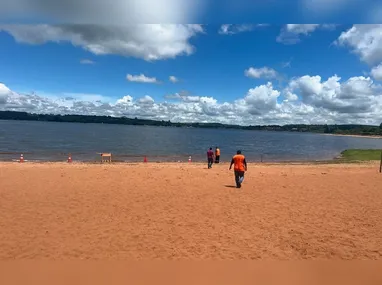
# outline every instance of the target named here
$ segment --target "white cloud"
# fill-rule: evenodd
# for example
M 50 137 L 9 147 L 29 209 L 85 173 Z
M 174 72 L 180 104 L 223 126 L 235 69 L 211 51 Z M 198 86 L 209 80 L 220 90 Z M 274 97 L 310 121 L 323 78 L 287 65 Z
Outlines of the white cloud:
M 318 24 L 287 24 L 286 27 L 286 31 L 297 34 L 308 34 L 316 30 L 320 25 Z
M 120 26 L 92 25 L 75 25 L 0 25 L 0 31 L 5 31 L 12 35 L 17 42 L 37 45 L 44 44 L 48 42 L 70 42 L 75 46 L 79 46 L 96 55 L 103 55 L 112 54 L 143 59 L 149 61 L 160 60 L 174 58 L 181 55 L 190 55 L 196 50 L 189 42 L 190 39 L 199 33 L 203 33 L 203 29 L 201 25 L 152 24 L 136 24 Z
M 7 102 L 8 96 L 12 95 L 12 93 L 10 89 L 2 83 L 0 83 L 0 105 L 3 104 L 5 104 Z
M 184 96 L 181 98 L 184 102 L 195 103 L 202 101 L 200 100 L 202 99 L 198 96 Z
M 277 106 L 277 99 L 280 95 L 280 92 L 278 90 L 274 90 L 272 83 L 268 82 L 267 85 L 263 85 L 250 89 L 244 99 L 244 101 L 248 107 L 248 113 L 255 115 L 260 115 L 268 112 L 271 110 L 275 110 Z
M 139 101 L 136 101 L 140 104 L 146 105 L 150 105 L 154 104 L 154 99 L 151 97 L 147 95 L 145 95 L 145 96 L 137 100 Z
M 319 28 L 320 24 L 286 24 L 282 29 L 279 35 L 276 39 L 276 41 L 285 44 L 294 44 L 300 41 L 300 36 L 303 35 L 308 35 L 314 31 Z
M 188 95 L 190 94 L 186 91 L 181 91 L 183 92 L 173 94 L 169 94 L 165 96 L 165 99 L 176 100 L 180 100 L 186 103 L 196 103 L 201 101 L 200 96 L 196 96 Z
M 318 75 L 314 76 L 305 75 L 290 80 L 286 88 L 279 90 L 269 82 L 265 85 L 255 86 L 240 98 L 231 102 L 221 102 L 210 96 L 197 96 L 182 92 L 166 96 L 167 99 L 175 99 L 175 102 L 158 102 L 148 95 L 136 99 L 129 95 L 117 99 L 95 94 L 84 94 L 68 93 L 45 96 L 34 94 L 21 94 L 13 91 L 4 84 L 0 84 L 0 110 L 13 110 L 39 113 L 80 114 L 121 116 L 185 122 L 214 122 L 249 125 L 262 124 L 313 123 L 347 123 L 374 124 L 379 125 L 382 118 L 382 87 L 374 82 L 371 78 L 362 76 L 354 77 L 344 80 L 335 75 L 325 80 Z
M 186 23 L 195 22 L 196 13 L 200 13 L 203 8 L 203 1 L 197 0 L 192 1 L 184 0 L 113 0 L 112 4 L 106 0 L 68 0 L 64 1 L 56 0 L 15 0 L 11 1 L 5 0 L 0 0 L 1 9 L 0 16 L 6 16 L 8 19 L 11 15 L 17 19 L 22 19 L 25 21 L 32 21 L 36 19 L 43 19 L 43 23 L 50 20 L 61 23 L 101 24 L 112 25 L 121 25 L 141 23 L 143 24 L 164 23 Z
M 255 27 L 255 25 L 251 24 L 222 24 L 218 32 L 220 34 L 224 35 L 235 34 L 243 32 L 252 31 Z
M 268 79 L 275 78 L 279 75 L 278 74 L 274 69 L 266 67 L 256 68 L 250 67 L 250 68 L 244 71 L 245 76 L 258 79 L 259 78 L 266 78 Z
M 315 31 L 319 29 L 324 30 L 333 30 L 340 25 L 334 24 L 287 24 L 282 28 L 280 33 L 276 39 L 276 41 L 285 44 L 295 44 L 301 41 L 301 36 L 307 36 Z
M 117 100 L 116 103 L 118 105 L 132 105 L 133 103 L 133 97 L 129 95 L 127 95 L 123 97 L 122 98 Z
M 361 24 L 359 25 L 353 25 L 348 31 L 342 32 L 336 43 L 344 46 L 348 46 L 352 48 L 353 52 L 360 56 L 361 60 L 371 65 L 373 65 L 382 62 L 382 24 Z
M 298 96 L 290 91 L 285 91 L 284 100 L 288 102 L 295 101 L 299 100 L 298 99 Z
M 144 74 L 136 75 L 127 74 L 126 79 L 131 82 L 146 83 L 159 83 L 159 81 L 154 77 L 146 77 Z
M 80 63 L 83 64 L 87 64 L 91 65 L 95 64 L 95 62 L 91 60 L 87 59 L 84 59 L 80 60 Z
M 231 24 L 225 24 L 221 25 L 221 26 L 218 32 L 220 34 L 230 34 L 229 27 L 230 29 Z
M 322 81 L 321 76 L 305 76 L 294 79 L 290 82 L 286 92 L 299 92 L 302 98 L 302 102 L 313 107 L 323 109 L 341 114 L 377 114 L 382 115 L 382 90 L 381 86 L 377 85 L 368 77 L 358 76 L 360 77 L 353 77 L 344 82 L 340 82 L 341 78 L 335 75 L 331 77 L 326 81 Z
M 372 75 L 374 79 L 382 81 L 382 63 L 380 64 L 379 65 L 374 67 L 371 71 L 371 75 Z
M 267 24 L 224 24 L 220 26 L 218 33 L 222 35 L 231 35 L 244 32 L 248 32 L 253 30 L 256 28 L 265 27 L 269 25 Z
M 173 83 L 177 83 L 179 81 L 177 77 L 173 76 L 169 76 L 169 81 Z

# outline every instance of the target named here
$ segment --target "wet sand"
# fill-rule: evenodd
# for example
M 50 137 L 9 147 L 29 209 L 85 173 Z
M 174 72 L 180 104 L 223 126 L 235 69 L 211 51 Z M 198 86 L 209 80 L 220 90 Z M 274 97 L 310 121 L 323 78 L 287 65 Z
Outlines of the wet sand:
M 228 164 L 214 165 L 210 171 L 204 164 L 127 164 L 101 165 L 52 163 L 38 164 L 0 163 L 0 260 L 71 260 L 75 259 L 108 260 L 169 260 L 180 259 L 203 260 L 231 260 L 254 259 L 277 260 L 322 259 L 382 259 L 382 174 L 378 173 L 378 164 L 322 165 L 250 165 L 242 189 L 234 188 L 233 172 L 228 171 Z

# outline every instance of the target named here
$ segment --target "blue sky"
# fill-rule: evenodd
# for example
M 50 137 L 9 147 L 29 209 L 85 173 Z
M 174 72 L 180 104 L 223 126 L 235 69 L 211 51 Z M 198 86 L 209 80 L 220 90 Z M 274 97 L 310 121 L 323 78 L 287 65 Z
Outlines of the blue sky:
M 48 43 L 41 45 L 18 44 L 11 35 L 5 32 L 0 33 L 0 60 L 1 64 L 0 75 L 1 80 L 14 90 L 23 92 L 70 93 L 83 93 L 98 94 L 117 99 L 123 95 L 130 94 L 138 97 L 149 95 L 157 101 L 163 101 L 165 95 L 185 90 L 197 96 L 210 96 L 223 101 L 231 101 L 243 96 L 250 87 L 266 83 L 268 79 L 255 79 L 244 76 L 244 70 L 252 66 L 259 67 L 265 66 L 278 70 L 283 78 L 278 84 L 284 86 L 289 78 L 310 74 L 319 75 L 325 78 L 338 74 L 345 78 L 362 74 L 368 67 L 346 49 L 333 45 L 341 32 L 349 27 L 345 25 L 326 31 L 319 31 L 305 37 L 298 44 L 286 45 L 275 41 L 283 26 L 279 25 L 257 28 L 250 32 L 245 32 L 233 35 L 222 35 L 218 33 L 220 25 L 207 25 L 204 34 L 200 34 L 189 41 L 195 48 L 194 54 L 160 61 L 149 62 L 145 60 L 114 55 L 105 55 L 97 56 L 80 47 L 76 47 L 69 43 Z M 142 73 L 149 77 L 155 77 L 163 82 L 162 84 L 145 84 L 126 81 L 126 74 L 138 75 Z M 180 79 L 175 85 L 167 80 L 171 74 Z M 93 60 L 94 64 L 80 64 L 83 59 Z M 284 67 L 289 62 L 290 66 Z
M 343 0 L 314 0 L 309 10 L 305 0 L 292 2 L 302 9 L 286 8 L 280 4 L 273 10 L 272 23 L 262 24 L 224 24 L 220 23 L 198 24 L 147 24 L 126 22 L 116 10 L 111 11 L 116 17 L 109 17 L 97 6 L 84 11 L 68 4 L 64 14 L 47 5 L 44 1 L 36 2 L 35 10 L 22 9 L 25 0 L 17 0 L 12 14 L 27 12 L 33 16 L 35 12 L 58 19 L 58 23 L 37 24 L 30 21 L 10 21 L 0 24 L 0 110 L 15 110 L 42 113 L 70 113 L 138 117 L 179 121 L 193 121 L 247 124 L 324 123 L 360 123 L 379 124 L 382 119 L 382 24 L 279 24 L 289 19 L 276 16 L 282 11 L 290 11 L 289 20 L 297 15 L 302 19 L 309 13 L 318 19 L 334 17 L 336 11 L 344 4 Z M 233 20 L 236 14 L 247 15 L 267 11 L 273 7 L 258 6 L 256 12 L 239 1 L 235 6 L 219 8 L 225 10 L 216 13 L 223 17 L 230 7 L 233 11 L 230 16 Z M 179 16 L 179 10 L 200 8 L 168 0 L 160 0 L 178 7 L 157 15 L 174 21 L 188 19 Z M 353 0 L 345 8 L 351 13 L 356 8 L 372 20 L 371 10 L 365 10 L 358 0 Z M 213 15 L 210 1 L 199 17 Z M 119 0 L 115 4 L 121 9 L 130 4 Z M 85 8 L 90 5 L 88 0 L 81 0 Z M 145 4 L 155 5 L 149 0 L 144 0 Z M 71 22 L 65 24 L 59 23 L 61 19 Z M 149 15 L 142 15 L 143 19 L 149 19 Z M 77 19 L 86 19 L 85 24 Z

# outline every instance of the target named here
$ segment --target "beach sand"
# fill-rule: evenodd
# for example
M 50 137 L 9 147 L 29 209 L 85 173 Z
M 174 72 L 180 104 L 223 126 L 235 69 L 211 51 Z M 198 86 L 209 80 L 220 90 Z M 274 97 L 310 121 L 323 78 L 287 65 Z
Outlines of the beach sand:
M 378 164 L 326 165 L 250 165 L 242 189 L 234 188 L 233 172 L 228 171 L 228 164 L 214 165 L 210 171 L 205 164 L 116 164 L 109 165 L 53 163 L 37 164 L 0 163 L 0 260 L 71 260 L 75 259 L 108 260 L 174 260 L 180 259 L 203 260 L 261 259 L 270 260 L 331 259 L 382 259 L 382 174 L 378 173 Z

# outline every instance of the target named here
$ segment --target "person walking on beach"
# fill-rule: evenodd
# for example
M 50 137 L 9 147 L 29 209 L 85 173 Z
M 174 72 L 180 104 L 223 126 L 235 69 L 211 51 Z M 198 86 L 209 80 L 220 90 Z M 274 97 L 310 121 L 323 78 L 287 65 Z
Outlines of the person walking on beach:
M 220 150 L 218 146 L 216 146 L 215 155 L 215 163 L 219 163 L 220 159 Z
M 208 165 L 208 169 L 212 168 L 212 166 L 214 159 L 214 151 L 213 153 L 212 148 L 210 148 L 207 153 Z
M 241 152 L 242 151 L 238 150 L 236 155 L 233 156 L 229 169 L 230 171 L 232 167 L 233 164 L 234 166 L 234 171 L 236 186 L 237 188 L 241 188 L 241 185 L 244 179 L 244 174 L 246 170 L 247 172 L 247 165 L 245 157 Z

